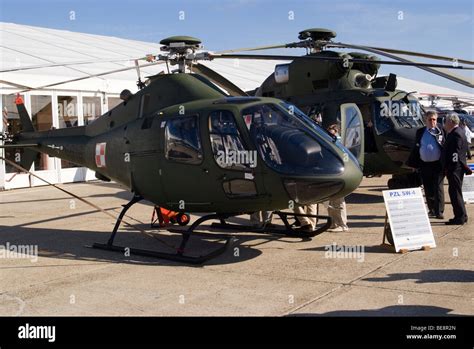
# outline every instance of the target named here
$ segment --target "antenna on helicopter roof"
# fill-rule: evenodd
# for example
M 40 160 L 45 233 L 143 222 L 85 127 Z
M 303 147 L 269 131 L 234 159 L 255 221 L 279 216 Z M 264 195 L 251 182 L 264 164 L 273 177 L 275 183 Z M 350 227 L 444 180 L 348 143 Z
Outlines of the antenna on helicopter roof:
M 141 79 L 140 67 L 139 66 L 138 60 L 135 60 L 135 65 L 137 73 L 138 78 L 137 82 L 137 86 L 140 90 L 144 88 L 146 86 L 144 82 Z M 148 55 L 147 58 L 148 60 Z

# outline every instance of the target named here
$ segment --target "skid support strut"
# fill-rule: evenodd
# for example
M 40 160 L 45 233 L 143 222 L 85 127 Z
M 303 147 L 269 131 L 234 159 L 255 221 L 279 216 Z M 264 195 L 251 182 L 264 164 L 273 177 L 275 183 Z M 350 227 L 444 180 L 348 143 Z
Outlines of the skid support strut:
M 130 254 L 169 260 L 191 264 L 201 264 L 224 253 L 236 239 L 231 236 L 225 235 L 221 235 L 199 232 L 194 230 L 205 221 L 222 217 L 221 215 L 213 214 L 204 216 L 195 221 L 187 230 L 168 230 L 173 233 L 182 234 L 182 239 L 179 248 L 175 249 L 175 253 L 170 253 L 126 247 L 114 245 L 114 240 L 123 218 L 128 209 L 143 199 L 141 196 L 135 195 L 130 202 L 123 206 L 123 208 L 117 220 L 109 240 L 106 244 L 96 243 L 92 245 L 93 248 L 111 251 L 115 251 L 124 253 L 128 252 Z M 185 250 L 191 236 L 203 237 L 203 239 L 224 240 L 222 246 L 207 254 L 197 257 L 185 255 Z

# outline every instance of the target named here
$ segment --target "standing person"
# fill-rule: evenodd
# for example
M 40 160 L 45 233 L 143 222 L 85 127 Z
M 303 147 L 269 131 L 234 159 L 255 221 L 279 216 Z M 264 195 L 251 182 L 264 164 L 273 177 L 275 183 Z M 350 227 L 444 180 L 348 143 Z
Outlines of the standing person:
M 417 130 L 415 139 L 416 143 L 410 156 L 410 161 L 409 166 L 419 169 L 423 185 L 430 216 L 440 219 L 444 219 L 444 208 L 445 204 L 444 197 L 444 174 L 442 152 L 446 136 L 445 132 L 437 126 L 437 113 L 434 111 L 428 111 L 425 115 L 425 126 Z
M 466 223 L 468 218 L 462 193 L 462 185 L 464 174 L 471 172 L 467 166 L 466 158 L 467 148 L 467 143 L 464 131 L 459 126 L 460 120 L 457 114 L 449 114 L 446 118 L 445 127 L 447 134 L 445 146 L 445 161 L 446 171 L 449 187 L 449 194 L 452 206 L 453 206 L 454 217 L 445 223 L 448 225 L 462 225 Z
M 330 198 L 328 204 L 328 214 L 332 220 L 332 224 L 328 231 L 337 232 L 345 232 L 349 230 L 347 223 L 347 215 L 345 199 L 344 196 L 340 198 Z M 327 129 L 330 134 L 335 137 L 339 137 L 339 128 L 337 124 L 332 124 Z
M 461 122 L 461 126 L 465 133 L 466 138 L 467 142 L 467 157 L 470 161 L 472 158 L 472 154 L 471 156 L 470 148 L 472 140 L 472 136 L 473 136 L 472 132 L 471 132 L 469 127 L 467 124 L 465 119 L 462 119 Z
M 313 232 L 316 226 L 316 218 L 312 217 L 296 216 L 296 220 L 300 226 L 299 230 L 305 232 Z M 295 213 L 303 214 L 316 215 L 317 211 L 317 205 L 315 204 L 308 204 L 310 205 L 300 206 L 295 206 L 293 210 L 294 210 Z
M 377 152 L 376 140 L 375 139 L 373 125 L 372 121 L 369 118 L 368 122 L 364 122 L 364 131 L 365 151 L 367 153 L 373 153 Z
M 331 227 L 327 231 L 334 232 L 345 232 L 350 230 L 347 224 L 347 213 L 345 200 L 344 196 L 340 198 L 331 198 L 328 203 L 328 215 L 331 217 L 332 221 Z
M 272 211 L 258 211 L 250 215 L 250 220 L 251 224 L 255 227 L 262 228 L 271 224 L 273 213 Z

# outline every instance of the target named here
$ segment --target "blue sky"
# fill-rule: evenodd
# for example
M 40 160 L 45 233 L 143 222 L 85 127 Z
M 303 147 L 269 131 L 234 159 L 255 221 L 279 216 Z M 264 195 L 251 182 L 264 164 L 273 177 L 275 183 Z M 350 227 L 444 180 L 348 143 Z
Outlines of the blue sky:
M 318 27 L 329 28 L 337 32 L 337 41 L 426 52 L 470 59 L 474 59 L 474 0 L 435 1 L 431 0 L 391 0 L 342 1 L 298 0 L 289 1 L 273 0 L 134 0 L 95 1 L 89 0 L 21 0 L 0 0 L 0 21 L 140 40 L 157 43 L 164 37 L 175 35 L 190 35 L 200 38 L 207 49 L 216 51 L 231 48 L 256 46 L 297 41 L 297 33 L 305 28 Z M 382 73 L 395 72 L 405 77 L 472 92 L 472 90 L 414 68 L 383 68 Z M 304 54 L 301 50 L 280 50 L 267 53 Z M 184 11 L 184 20 L 180 20 L 180 11 Z M 294 15 L 294 20 L 289 19 L 290 10 Z M 71 20 L 71 10 L 75 15 L 75 19 Z

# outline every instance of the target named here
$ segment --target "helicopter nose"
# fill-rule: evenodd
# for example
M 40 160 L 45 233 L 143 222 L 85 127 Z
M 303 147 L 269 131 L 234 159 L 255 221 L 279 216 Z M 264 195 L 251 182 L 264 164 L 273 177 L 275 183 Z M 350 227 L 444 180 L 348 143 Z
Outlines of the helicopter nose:
M 285 187 L 290 199 L 301 204 L 311 204 L 325 201 L 331 198 L 345 197 L 358 188 L 363 176 L 360 166 L 356 160 L 351 158 L 344 162 L 343 169 L 341 173 L 337 175 L 324 176 L 320 175 L 313 178 L 293 178 L 284 180 Z
M 251 129 L 251 133 L 255 140 L 261 156 L 266 164 L 283 178 L 283 183 L 289 198 L 295 202 L 302 204 L 310 204 L 325 201 L 331 197 L 341 197 L 347 195 L 357 187 L 361 180 L 362 173 L 356 158 L 336 140 L 318 128 L 301 129 L 275 124 L 262 125 Z
M 345 166 L 343 174 L 341 179 L 344 184 L 343 188 L 339 192 L 334 195 L 335 198 L 344 197 L 348 195 L 358 188 L 363 178 L 363 172 L 361 166 L 357 160 L 353 159 L 354 160 L 349 160 L 345 162 Z

